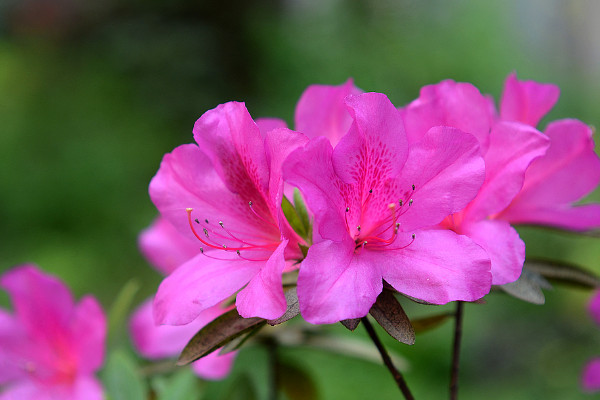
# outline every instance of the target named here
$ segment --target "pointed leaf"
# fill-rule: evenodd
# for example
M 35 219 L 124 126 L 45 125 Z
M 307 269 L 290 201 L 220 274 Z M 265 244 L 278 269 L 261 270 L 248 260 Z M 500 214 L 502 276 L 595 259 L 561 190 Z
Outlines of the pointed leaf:
M 383 290 L 369 312 L 384 330 L 395 339 L 403 343 L 411 345 L 415 343 L 415 333 L 410 321 L 399 302 L 391 291 Z
M 541 287 L 550 288 L 550 285 L 543 276 L 536 272 L 524 267 L 520 278 L 514 282 L 499 286 L 503 291 L 514 297 L 527 302 L 540 305 L 545 303 L 545 298 Z
M 528 260 L 525 265 L 528 269 L 537 273 L 553 281 L 569 284 L 591 289 L 600 287 L 600 278 L 592 272 L 571 264 L 553 261 L 541 260 Z
M 296 211 L 304 227 L 305 232 L 310 232 L 311 225 L 310 220 L 307 209 L 301 194 L 298 188 L 295 188 L 293 195 L 294 203 Z
M 248 340 L 253 336 L 260 331 L 260 329 L 265 325 L 259 324 L 248 331 L 238 336 L 227 343 L 223 346 L 219 352 L 219 355 L 224 355 L 231 352 L 235 351 L 241 348 L 246 342 Z
M 441 314 L 435 315 L 411 320 L 411 324 L 416 334 L 417 333 L 422 333 L 433 329 L 439 326 L 443 323 L 449 318 L 454 316 L 454 313 L 443 313 Z
M 244 318 L 239 315 L 236 308 L 223 314 L 202 328 L 189 342 L 183 350 L 177 362 L 177 365 L 186 365 L 212 352 L 218 348 L 223 346 L 232 340 L 254 328 L 259 325 L 264 325 L 267 321 L 258 317 L 248 318 Z
M 305 371 L 294 364 L 285 362 L 284 360 L 280 360 L 278 364 L 279 381 L 279 385 L 289 400 L 318 400 L 320 397 L 315 383 L 310 374 Z
M 280 317 L 274 320 L 268 320 L 267 323 L 272 326 L 280 324 L 289 320 L 293 318 L 300 313 L 297 292 L 296 287 L 293 287 L 285 292 L 285 295 L 287 306 L 286 312 Z
M 127 326 L 125 322 L 131 310 L 134 298 L 141 285 L 137 280 L 131 279 L 120 290 L 112 304 L 108 316 L 108 324 L 109 340 L 111 342 L 123 332 L 123 327 Z
M 287 197 L 283 196 L 282 203 L 282 210 L 288 222 L 294 231 L 302 237 L 306 237 L 306 231 L 304 225 L 294 207 Z
M 105 366 L 102 375 L 102 381 L 105 387 L 106 393 L 111 400 L 143 400 L 147 399 L 147 389 L 141 377 L 134 359 L 128 354 L 119 350 L 111 353 Z
M 352 319 L 344 320 L 340 321 L 341 324 L 348 329 L 348 330 L 353 331 L 357 328 L 360 323 L 360 318 L 355 318 L 357 319 Z

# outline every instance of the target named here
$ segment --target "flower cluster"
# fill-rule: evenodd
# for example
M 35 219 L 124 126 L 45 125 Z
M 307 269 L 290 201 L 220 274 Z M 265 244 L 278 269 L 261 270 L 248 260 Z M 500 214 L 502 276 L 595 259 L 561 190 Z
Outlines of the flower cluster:
M 295 111 L 295 131 L 278 119 L 252 119 L 243 103 L 229 102 L 207 112 L 194 125 L 195 144 L 182 145 L 166 155 L 150 185 L 150 196 L 164 220 L 180 233 L 187 249 L 170 257 L 177 266 L 160 285 L 153 304 L 156 324 L 187 325 L 214 307 L 235 298 L 236 309 L 243 318 L 258 317 L 273 321 L 286 312 L 286 303 L 282 275 L 297 275 L 296 290 L 302 318 L 316 325 L 365 317 L 385 287 L 425 303 L 442 304 L 453 301 L 474 301 L 489 293 L 491 286 L 507 284 L 520 278 L 525 258 L 525 245 L 511 224 L 537 224 L 578 231 L 600 227 L 600 204 L 573 205 L 597 186 L 600 179 L 600 160 L 594 152 L 591 127 L 571 118 L 550 123 L 542 134 L 536 126 L 558 99 L 559 91 L 554 85 L 519 80 L 512 74 L 507 78 L 499 109 L 472 84 L 447 81 L 424 87 L 417 99 L 399 109 L 382 93 L 364 93 L 350 81 L 340 86 L 311 85 L 301 97 Z

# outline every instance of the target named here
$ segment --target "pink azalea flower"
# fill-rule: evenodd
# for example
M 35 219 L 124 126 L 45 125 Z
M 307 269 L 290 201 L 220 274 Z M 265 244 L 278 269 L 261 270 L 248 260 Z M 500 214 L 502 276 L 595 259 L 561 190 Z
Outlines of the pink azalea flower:
M 417 141 L 431 128 L 438 125 L 451 126 L 472 134 L 476 137 L 484 150 L 485 172 L 485 180 L 476 197 L 466 208 L 445 219 L 441 226 L 469 237 L 486 250 L 491 260 L 491 270 L 494 284 L 499 285 L 514 281 L 520 276 L 525 257 L 525 246 L 518 234 L 506 221 L 494 217 L 506 208 L 522 188 L 526 170 L 534 159 L 543 155 L 548 147 L 548 140 L 534 128 L 523 123 L 503 121 L 497 123 L 492 101 L 481 95 L 475 87 L 469 84 L 444 81 L 438 84 L 424 87 L 419 98 L 408 105 L 402 111 L 406 124 L 407 135 L 413 141 Z
M 582 376 L 582 386 L 586 391 L 593 392 L 600 391 L 600 358 L 595 358 L 588 363 L 585 367 Z M 592 298 L 589 305 L 589 312 L 595 322 L 600 326 L 600 292 L 597 292 Z
M 201 312 L 196 319 L 186 325 L 176 326 L 156 325 L 152 309 L 152 299 L 148 299 L 139 307 L 135 311 L 130 320 L 129 326 L 133 344 L 136 349 L 140 354 L 149 359 L 159 359 L 171 357 L 178 355 L 193 336 L 205 325 L 227 310 L 219 305 L 211 307 Z M 144 255 L 157 269 L 165 274 L 171 273 L 180 265 L 191 259 L 200 253 L 197 242 L 182 235 L 166 220 L 159 217 L 151 226 L 140 234 L 139 241 L 140 250 Z M 236 352 L 220 356 L 215 352 L 193 363 L 192 368 L 197 375 L 205 379 L 222 379 L 230 372 Z
M 11 296 L 14 307 L 14 315 L 0 308 L 0 383 L 5 389 L 0 395 L 0 399 L 36 400 L 65 399 L 76 400 L 103 399 L 103 391 L 94 374 L 102 365 L 105 349 L 106 322 L 104 314 L 98 302 L 92 296 L 86 296 L 76 305 L 67 287 L 57 279 L 43 273 L 33 265 L 24 265 L 5 272 L 0 279 L 0 284 Z
M 281 273 L 302 256 L 298 244 L 301 239 L 291 229 L 281 211 L 283 184 L 281 176 L 281 164 L 289 152 L 306 141 L 304 136 L 284 128 L 265 130 L 282 124 L 272 120 L 262 121 L 263 130 L 253 121 L 243 103 L 229 102 L 205 113 L 195 124 L 194 137 L 198 145 L 182 145 L 164 157 L 159 170 L 150 185 L 150 196 L 162 215 L 182 233 L 195 240 L 202 252 L 179 267 L 162 282 L 155 298 L 154 309 L 156 321 L 160 324 L 179 325 L 190 323 L 203 311 L 217 304 L 237 292 L 236 307 L 243 317 L 277 318 L 285 312 L 286 304 L 281 282 Z
M 572 205 L 596 188 L 600 180 L 600 159 L 594 150 L 595 146 L 592 137 L 593 132 L 591 128 L 578 120 L 566 119 L 550 123 L 544 132 L 550 140 L 550 146 L 545 155 L 532 162 L 531 166 L 527 169 L 522 189 L 509 206 L 496 217 L 517 224 L 527 224 L 546 225 L 576 231 L 582 231 L 600 227 L 600 204 Z M 538 122 L 552 107 L 558 98 L 559 90 L 556 86 L 528 81 L 518 81 L 515 74 L 511 74 L 506 81 L 501 104 L 500 115 L 503 120 L 515 120 L 535 126 Z
M 400 292 L 433 303 L 440 304 L 455 300 L 475 300 L 489 292 L 491 280 L 489 260 L 484 251 L 467 238 L 448 231 L 421 229 L 440 222 L 446 216 L 463 208 L 476 194 L 484 178 L 483 163 L 476 138 L 457 129 L 438 127 L 430 130 L 409 149 L 400 114 L 384 95 L 375 92 L 345 98 L 352 121 L 350 129 L 333 150 L 327 137 L 315 137 L 305 146 L 291 153 L 284 165 L 286 180 L 300 189 L 314 215 L 317 229 L 316 240 L 300 268 L 298 280 L 298 294 L 301 313 L 306 320 L 313 323 L 328 323 L 365 316 L 382 290 L 384 280 Z

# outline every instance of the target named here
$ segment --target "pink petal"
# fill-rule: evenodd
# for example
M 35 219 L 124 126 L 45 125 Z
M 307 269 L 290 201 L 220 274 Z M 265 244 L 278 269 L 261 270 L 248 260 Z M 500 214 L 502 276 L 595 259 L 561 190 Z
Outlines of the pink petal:
M 384 279 L 401 293 L 435 304 L 443 304 L 455 300 L 472 301 L 479 299 L 488 293 L 491 286 L 490 261 L 485 251 L 465 236 L 458 235 L 450 231 L 423 230 L 416 232 L 415 240 L 402 250 L 392 251 L 375 251 L 369 252 L 372 264 L 380 266 Z M 408 243 L 409 239 L 400 237 L 397 241 Z
M 204 254 L 200 254 L 175 270 L 172 274 L 165 278 L 159 287 L 154 302 L 154 317 L 157 324 L 178 325 L 185 325 L 197 318 L 200 313 L 208 308 L 213 306 L 232 295 L 241 288 L 256 275 L 264 264 L 264 261 L 247 261 L 239 258 L 235 253 L 215 251 L 217 257 L 223 259 L 213 259 Z
M 402 214 L 400 218 L 402 230 L 408 231 L 437 224 L 446 216 L 463 208 L 475 197 L 484 179 L 484 162 L 480 154 L 479 144 L 473 136 L 457 129 L 445 127 L 434 127 L 427 132 L 420 141 L 411 145 L 409 155 L 398 184 L 404 189 Z M 414 193 L 410 188 L 414 183 L 415 187 Z M 408 205 L 410 198 L 414 201 L 412 205 Z
M 74 301 L 67 287 L 57 279 L 41 272 L 33 265 L 29 264 L 14 268 L 4 273 L 0 279 L 0 286 L 7 290 L 12 300 L 17 318 L 24 328 L 32 335 L 49 339 L 59 336 L 63 337 L 74 309 Z
M 535 129 L 526 125 L 517 123 L 500 122 L 495 125 L 490 134 L 490 142 L 488 150 L 484 157 L 486 173 L 484 182 L 474 201 L 470 204 L 465 212 L 465 218 L 470 218 L 476 220 L 485 218 L 490 215 L 501 211 L 509 205 L 511 201 L 522 188 L 526 170 L 534 159 L 543 155 L 550 144 L 545 136 Z
M 95 377 L 86 375 L 84 375 L 77 378 L 73 386 L 71 394 L 72 397 L 67 398 L 70 400 L 102 400 L 105 398 L 101 384 Z
M 534 161 L 526 172 L 525 179 L 522 190 L 500 217 L 515 223 L 538 223 L 557 226 L 569 229 L 582 230 L 600 226 L 600 206 L 595 205 L 571 207 L 570 203 L 577 201 L 594 189 L 600 180 L 600 158 L 595 154 L 591 128 L 577 120 L 561 120 L 549 124 L 546 133 L 550 140 L 550 147 L 544 156 Z
M 435 126 L 445 126 L 457 128 L 475 136 L 485 151 L 488 141 L 488 136 L 494 117 L 494 111 L 493 102 L 481 95 L 478 89 L 469 83 L 458 83 L 450 80 L 446 80 L 434 85 L 425 86 L 421 90 L 419 98 L 411 103 L 402 110 L 406 131 L 410 143 L 419 142 L 427 131 Z
M 198 243 L 198 247 L 211 247 L 199 242 L 192 233 L 188 223 L 186 208 L 193 208 L 193 218 L 199 219 L 198 231 L 202 234 L 202 228 L 207 228 L 211 235 L 210 243 L 214 246 L 239 247 L 239 241 L 229 240 L 228 236 L 218 222 L 221 221 L 226 229 L 234 229 L 241 238 L 254 243 L 257 236 L 272 238 L 272 242 L 279 241 L 280 234 L 271 213 L 270 207 L 262 196 L 254 187 L 251 180 L 246 177 L 243 184 L 238 182 L 237 186 L 246 185 L 243 193 L 230 191 L 225 185 L 205 154 L 196 145 L 182 145 L 164 157 L 159 170 L 150 183 L 150 196 L 162 215 L 183 235 Z M 252 201 L 255 212 L 250 209 L 248 201 Z
M 588 309 L 591 316 L 598 325 L 600 325 L 600 292 L 596 292 L 592 298 L 589 304 Z
M 311 246 L 307 255 L 300 268 L 297 288 L 301 314 L 306 321 L 315 324 L 333 323 L 341 320 L 362 317 L 366 315 L 381 291 L 383 286 L 378 264 L 372 262 L 367 258 L 354 256 L 354 242 L 348 237 L 343 243 L 328 241 L 324 241 Z
M 590 361 L 586 366 L 583 372 L 582 381 L 582 385 L 584 390 L 588 392 L 593 392 L 600 391 L 600 358 L 597 358 Z
M 460 233 L 466 235 L 485 250 L 490 258 L 491 262 L 492 285 L 500 285 L 516 281 L 521 274 L 525 257 L 525 245 L 514 228 L 511 227 L 507 222 L 498 220 L 483 220 L 475 223 L 466 223 L 462 225 Z
M 367 93 L 349 97 L 346 100 L 353 123 L 348 133 L 343 137 L 335 148 L 332 156 L 334 169 L 337 175 L 346 183 L 352 183 L 361 182 L 365 193 L 379 185 L 387 179 L 397 176 L 401 171 L 407 156 L 408 148 L 402 120 L 399 112 L 384 94 L 377 93 Z
M 295 129 L 311 138 L 320 136 L 324 136 L 329 139 L 334 147 L 348 130 L 352 122 L 350 115 L 347 110 L 344 100 L 348 95 L 354 95 L 363 92 L 354 86 L 352 79 L 349 79 L 346 83 L 338 86 L 316 85 L 309 86 L 302 95 L 296 107 L 295 116 Z
M 282 128 L 287 128 L 287 123 L 283 120 L 276 118 L 259 118 L 254 121 L 259 128 L 262 137 L 265 137 L 266 133 L 272 130 Z
M 206 112 L 195 124 L 193 131 L 195 140 L 207 155 L 224 182 L 232 192 L 245 193 L 250 189 L 257 190 L 265 197 L 268 190 L 269 169 L 265 155 L 264 144 L 259 128 L 254 122 L 243 103 L 228 102 Z
M 521 122 L 535 127 L 543 116 L 554 106 L 558 99 L 560 92 L 557 86 L 550 84 L 542 84 L 532 81 L 521 81 L 517 80 L 516 73 L 511 73 L 506 80 L 501 101 L 500 112 L 500 116 L 502 120 Z
M 148 299 L 140 306 L 135 311 L 130 319 L 129 326 L 131 336 L 134 346 L 139 353 L 145 357 L 151 359 L 158 359 L 170 357 L 178 355 L 193 336 L 204 326 L 225 311 L 220 305 L 209 308 L 200 313 L 196 319 L 185 325 L 178 326 L 160 325 L 156 325 L 154 319 L 152 309 L 152 299 Z
M 74 311 L 71 322 L 71 328 L 72 336 L 71 345 L 79 358 L 78 367 L 79 372 L 84 374 L 93 372 L 97 370 L 102 366 L 104 359 L 105 347 L 107 328 L 106 318 L 100 305 L 95 298 L 86 295 L 79 303 Z
M 289 241 L 284 239 L 272 254 L 262 269 L 253 277 L 245 288 L 238 293 L 236 300 L 236 305 L 239 313 L 243 318 L 260 317 L 267 319 L 275 319 L 281 316 L 285 312 L 287 307 L 282 285 L 282 275 L 285 265 L 284 251 Z
M 199 253 L 199 242 L 183 235 L 164 218 L 158 217 L 149 228 L 145 229 L 138 237 L 138 244 L 142 253 L 150 263 L 165 275 L 169 274 L 179 266 Z
M 326 137 L 319 137 L 311 140 L 307 145 L 292 152 L 285 161 L 283 167 L 283 176 L 288 183 L 299 188 L 305 199 L 308 207 L 315 216 L 315 232 L 319 233 L 322 238 L 340 241 L 348 235 L 345 225 L 344 218 L 341 214 L 346 206 L 345 201 L 339 188 L 344 186 L 335 173 L 331 159 L 333 149 Z
M 223 379 L 228 375 L 232 368 L 234 360 L 238 352 L 231 352 L 223 355 L 219 355 L 219 350 L 214 352 L 191 364 L 194 372 L 203 379 L 212 380 L 219 380 Z
M 20 359 L 19 350 L 25 346 L 24 340 L 26 335 L 16 318 L 11 314 L 0 309 L 0 385 L 17 379 L 25 375 L 25 371 L 14 366 L 19 364 Z
M 8 386 L 0 393 L 0 400 L 54 400 L 57 398 L 53 392 L 51 387 L 36 385 L 33 381 L 24 380 Z

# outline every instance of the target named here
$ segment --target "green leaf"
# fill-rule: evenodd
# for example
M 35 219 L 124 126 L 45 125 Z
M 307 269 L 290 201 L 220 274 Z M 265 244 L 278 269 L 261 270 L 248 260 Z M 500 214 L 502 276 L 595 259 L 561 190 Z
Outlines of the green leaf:
M 357 319 L 352 319 L 344 320 L 340 321 L 341 324 L 348 329 L 348 330 L 353 331 L 357 328 L 360 323 L 360 318 L 355 318 Z
M 373 317 L 386 332 L 395 339 L 403 343 L 410 345 L 414 344 L 415 340 L 415 333 L 410 321 L 399 302 L 391 291 L 387 290 L 383 290 L 377 298 L 375 303 L 372 307 L 369 312 Z
M 112 400 L 147 400 L 147 390 L 133 358 L 125 352 L 119 350 L 113 352 L 109 355 L 108 360 L 102 374 L 102 379 L 108 398 Z
M 448 319 L 454 316 L 454 313 L 444 313 L 436 315 L 420 318 L 410 320 L 415 333 L 422 333 L 438 327 Z
M 514 297 L 527 302 L 540 305 L 545 303 L 545 298 L 541 288 L 551 288 L 551 286 L 542 275 L 525 267 L 524 266 L 521 275 L 517 281 L 499 286 L 500 289 Z
M 286 312 L 280 317 L 274 320 L 268 320 L 267 323 L 272 326 L 280 324 L 289 320 L 297 316 L 300 312 L 297 293 L 296 286 L 287 290 L 285 294 L 287 306 Z
M 183 350 L 177 362 L 177 365 L 186 365 L 212 352 L 218 348 L 223 346 L 239 336 L 251 330 L 260 325 L 266 324 L 266 320 L 257 317 L 251 318 L 244 318 L 239 315 L 236 308 L 223 314 L 202 328 L 189 342 Z
M 600 287 L 600 278 L 592 272 L 571 264 L 560 262 L 544 260 L 528 260 L 525 264 L 526 268 L 537 273 L 550 280 L 559 283 L 564 283 L 590 289 L 594 289 Z
M 112 341 L 123 328 L 126 324 L 125 322 L 129 315 L 133 300 L 136 294 L 140 288 L 140 284 L 136 279 L 130 280 L 122 287 L 112 305 L 108 314 L 108 321 L 109 341 Z
M 198 384 L 199 382 L 198 377 L 193 372 L 192 368 L 181 368 L 174 374 L 167 379 L 163 377 L 159 377 L 153 380 L 153 387 L 157 395 L 157 400 L 187 400 L 200 398 L 201 392 Z
M 256 393 L 256 389 L 252 383 L 250 377 L 245 374 L 239 376 L 232 384 L 229 391 L 224 398 L 226 400 L 255 400 L 259 398 Z
M 296 187 L 294 190 L 293 196 L 295 208 L 298 215 L 306 233 L 311 233 L 311 225 L 310 220 L 307 209 L 301 194 L 299 190 Z M 310 239 L 310 237 L 306 237 L 306 239 Z
M 219 355 L 223 355 L 237 350 L 243 346 L 245 342 L 257 333 L 264 325 L 257 325 L 245 333 L 242 334 L 233 339 L 223 346 L 219 352 Z
M 282 203 L 282 210 L 288 222 L 294 231 L 302 237 L 306 237 L 307 232 L 301 219 L 296 210 L 292 204 L 287 197 L 283 196 Z
M 279 384 L 280 387 L 289 400 L 318 400 L 320 397 L 315 383 L 311 376 L 306 371 L 291 363 L 279 360 L 278 364 Z

